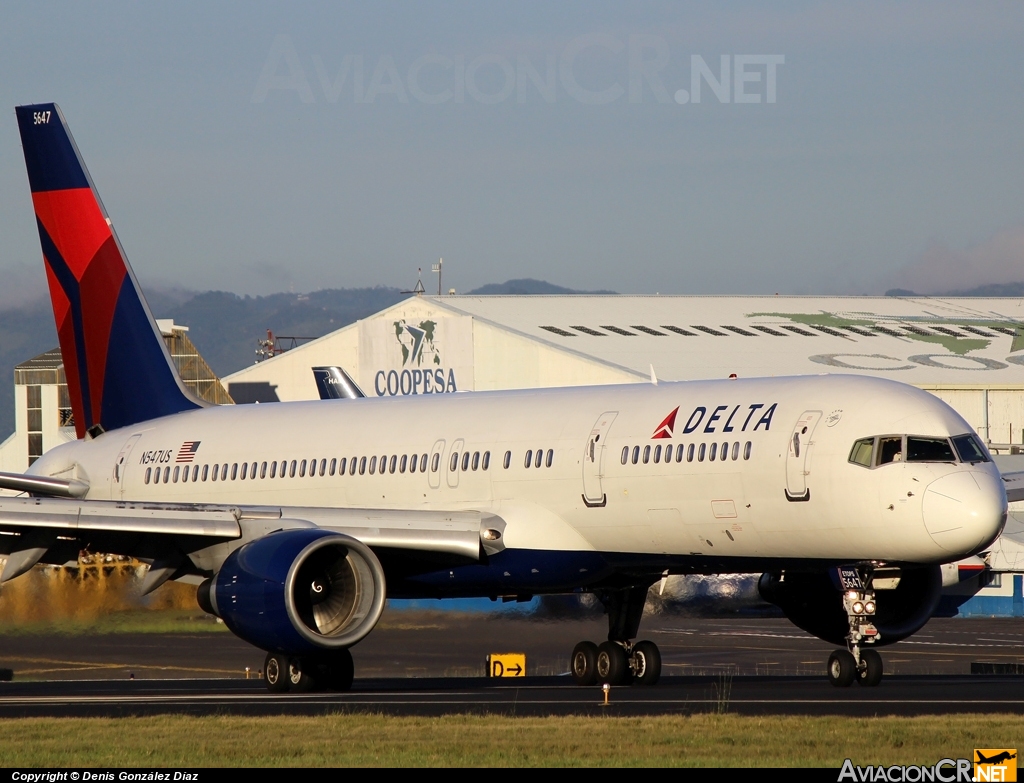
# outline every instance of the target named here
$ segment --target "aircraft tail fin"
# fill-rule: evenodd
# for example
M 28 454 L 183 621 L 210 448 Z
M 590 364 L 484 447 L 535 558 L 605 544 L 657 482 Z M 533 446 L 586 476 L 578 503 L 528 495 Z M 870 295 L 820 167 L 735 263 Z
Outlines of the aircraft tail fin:
M 358 399 L 366 396 L 362 390 L 348 374 L 345 370 L 337 366 L 312 367 L 321 401 L 322 400 L 333 399 Z
M 78 438 L 205 405 L 184 387 L 109 219 L 60 110 L 54 103 L 15 107 L 17 116 L 47 277 Z

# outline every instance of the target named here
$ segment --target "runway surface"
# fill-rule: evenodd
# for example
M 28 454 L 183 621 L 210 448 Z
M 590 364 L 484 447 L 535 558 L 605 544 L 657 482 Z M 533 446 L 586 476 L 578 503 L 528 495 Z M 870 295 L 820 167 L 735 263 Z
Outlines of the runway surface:
M 0 716 L 59 715 L 118 715 L 164 713 L 313 714 L 336 711 L 364 711 L 427 715 L 457 712 L 492 712 L 506 714 L 572 714 L 603 713 L 625 715 L 724 711 L 751 714 L 836 714 L 845 715 L 1021 712 L 1024 707 L 1024 676 L 970 675 L 972 662 L 1024 664 L 1024 623 L 1016 619 L 934 620 L 912 638 L 881 650 L 888 674 L 879 688 L 833 689 L 824 677 L 825 664 L 833 648 L 778 618 L 645 618 L 640 634 L 660 645 L 664 662 L 664 678 L 656 688 L 613 688 L 609 707 L 602 707 L 600 688 L 577 688 L 566 675 L 571 648 L 582 638 L 600 642 L 606 633 L 605 619 L 543 621 L 507 615 L 492 616 L 431 612 L 390 612 L 371 635 L 353 649 L 357 679 L 351 693 L 270 696 L 259 679 L 245 680 L 246 666 L 254 678 L 263 667 L 264 653 L 224 631 L 164 634 L 118 633 L 70 636 L 0 633 L 0 668 L 14 669 L 14 682 L 0 684 Z M 512 682 L 485 679 L 487 653 L 524 652 L 530 677 Z
M 624 716 L 721 712 L 755 715 L 799 714 L 857 716 L 962 713 L 1020 713 L 1024 706 L 1024 677 L 892 676 L 875 688 L 834 689 L 824 677 L 728 676 L 712 677 L 670 677 L 653 687 L 614 687 L 605 707 L 601 687 L 577 687 L 566 677 L 531 677 L 512 683 L 473 678 L 370 679 L 357 681 L 349 693 L 270 695 L 259 681 L 223 680 L 91 681 L 84 682 L 10 683 L 0 689 L 0 717 L 79 716 L 117 716 L 163 714 L 312 715 L 339 712 L 361 712 L 425 716 L 458 713 L 518 715 L 615 715 Z

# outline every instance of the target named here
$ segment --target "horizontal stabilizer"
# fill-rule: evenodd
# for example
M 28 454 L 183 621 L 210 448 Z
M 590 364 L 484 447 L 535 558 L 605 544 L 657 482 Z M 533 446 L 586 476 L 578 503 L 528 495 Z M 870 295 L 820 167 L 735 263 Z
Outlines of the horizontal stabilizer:
M 50 477 L 0 472 L 0 489 L 12 490 L 19 492 L 27 492 L 37 495 L 71 498 L 81 498 L 89 491 L 89 485 L 85 482 L 73 479 L 67 480 Z

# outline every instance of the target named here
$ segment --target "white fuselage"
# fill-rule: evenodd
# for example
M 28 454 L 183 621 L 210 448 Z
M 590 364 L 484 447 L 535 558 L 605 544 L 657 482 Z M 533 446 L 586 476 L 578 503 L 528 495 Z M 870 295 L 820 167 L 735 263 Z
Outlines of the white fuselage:
M 876 561 L 930 563 L 953 561 L 986 546 L 1000 531 L 1007 505 L 999 474 L 992 462 L 902 462 L 867 468 L 849 461 L 856 439 L 886 434 L 949 437 L 972 432 L 968 424 L 945 403 L 918 389 L 871 377 L 827 376 L 671 383 L 212 407 L 162 418 L 54 449 L 33 465 L 32 473 L 80 478 L 90 483 L 88 498 L 292 507 L 473 511 L 492 513 L 505 521 L 504 546 L 509 549 L 666 555 L 682 557 L 673 570 L 686 570 L 686 558 L 713 558 L 721 570 L 779 561 Z

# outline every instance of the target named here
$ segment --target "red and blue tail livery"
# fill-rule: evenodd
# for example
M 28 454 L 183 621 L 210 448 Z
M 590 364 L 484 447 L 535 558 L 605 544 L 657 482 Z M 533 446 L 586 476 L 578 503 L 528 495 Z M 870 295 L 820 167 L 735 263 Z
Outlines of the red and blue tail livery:
M 50 293 L 78 438 L 195 408 L 204 405 L 184 388 L 74 141 L 56 103 L 20 106 L 16 110 Z

